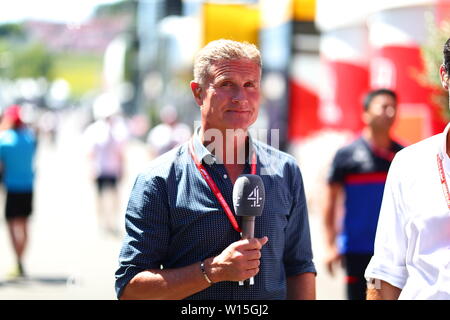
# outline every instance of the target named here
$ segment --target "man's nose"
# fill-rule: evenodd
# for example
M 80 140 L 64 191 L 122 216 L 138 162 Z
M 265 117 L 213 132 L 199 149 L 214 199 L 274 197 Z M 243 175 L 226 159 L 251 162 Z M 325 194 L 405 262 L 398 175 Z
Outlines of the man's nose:
M 234 95 L 232 99 L 232 102 L 238 104 L 243 104 L 247 103 L 247 97 L 244 89 L 242 88 L 237 88 L 234 93 Z

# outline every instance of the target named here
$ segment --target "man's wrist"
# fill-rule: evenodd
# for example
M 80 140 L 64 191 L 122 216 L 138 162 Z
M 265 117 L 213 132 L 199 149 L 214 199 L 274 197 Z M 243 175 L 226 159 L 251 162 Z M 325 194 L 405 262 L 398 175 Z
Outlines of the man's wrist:
M 200 269 L 202 273 L 204 278 L 210 285 L 214 284 L 214 283 L 209 276 L 206 270 L 205 261 L 206 260 L 202 260 L 200 263 Z

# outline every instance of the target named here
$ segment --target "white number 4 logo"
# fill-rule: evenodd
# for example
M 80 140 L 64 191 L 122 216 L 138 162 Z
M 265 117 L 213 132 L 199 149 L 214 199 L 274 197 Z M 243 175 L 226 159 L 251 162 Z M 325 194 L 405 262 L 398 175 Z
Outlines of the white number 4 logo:
M 259 192 L 259 188 L 257 185 L 254 190 L 250 193 L 247 199 L 253 201 L 253 205 L 252 203 L 251 207 L 260 207 L 261 205 L 262 196 L 261 198 Z

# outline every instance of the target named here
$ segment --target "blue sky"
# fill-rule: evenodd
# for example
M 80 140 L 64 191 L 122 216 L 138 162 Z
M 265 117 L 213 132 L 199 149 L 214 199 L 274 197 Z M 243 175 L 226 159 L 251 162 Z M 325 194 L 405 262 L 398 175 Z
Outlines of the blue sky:
M 11 22 L 19 22 L 25 19 L 35 19 L 52 21 L 56 22 L 73 23 L 81 23 L 89 17 L 95 7 L 100 4 L 117 2 L 117 0 L 12 0 L 8 1 L 1 1 L 4 3 L 0 7 L 0 23 Z

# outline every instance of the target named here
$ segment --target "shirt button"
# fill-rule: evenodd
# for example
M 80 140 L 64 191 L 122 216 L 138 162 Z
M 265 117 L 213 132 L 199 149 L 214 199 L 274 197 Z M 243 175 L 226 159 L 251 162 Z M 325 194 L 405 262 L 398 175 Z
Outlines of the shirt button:
M 228 175 L 227 177 L 227 174 L 224 174 L 223 177 L 225 179 L 227 179 Z

